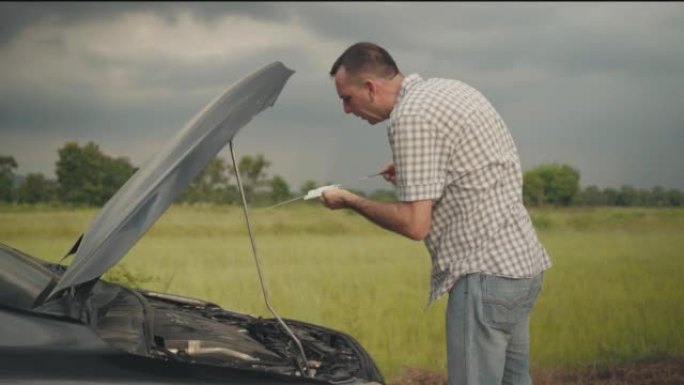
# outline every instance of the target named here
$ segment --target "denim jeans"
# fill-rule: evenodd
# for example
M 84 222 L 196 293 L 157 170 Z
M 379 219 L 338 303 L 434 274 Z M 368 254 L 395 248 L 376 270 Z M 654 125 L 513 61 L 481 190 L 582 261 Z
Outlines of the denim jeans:
M 467 275 L 459 279 L 449 293 L 446 318 L 448 381 L 449 385 L 531 385 L 529 370 L 529 321 L 531 311 L 541 291 L 543 279 L 543 273 L 528 279 L 514 279 L 476 273 Z

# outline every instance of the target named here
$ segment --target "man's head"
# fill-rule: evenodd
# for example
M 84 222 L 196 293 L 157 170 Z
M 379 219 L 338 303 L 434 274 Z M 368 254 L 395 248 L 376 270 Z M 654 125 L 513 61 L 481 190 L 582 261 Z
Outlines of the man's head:
M 385 49 L 373 43 L 361 42 L 353 45 L 346 49 L 333 65 L 330 74 L 334 79 L 338 95 L 342 100 L 345 113 L 351 113 L 367 121 L 371 124 L 375 124 L 388 118 L 398 94 L 403 77 L 392 57 Z

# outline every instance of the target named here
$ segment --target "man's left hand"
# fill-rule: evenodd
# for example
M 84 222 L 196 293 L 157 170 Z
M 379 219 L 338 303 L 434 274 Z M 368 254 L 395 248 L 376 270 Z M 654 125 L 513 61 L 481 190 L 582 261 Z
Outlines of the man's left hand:
M 320 199 L 324 206 L 332 210 L 344 208 L 348 207 L 347 203 L 347 199 L 352 193 L 348 191 L 343 189 L 336 188 L 323 191 L 321 194 Z

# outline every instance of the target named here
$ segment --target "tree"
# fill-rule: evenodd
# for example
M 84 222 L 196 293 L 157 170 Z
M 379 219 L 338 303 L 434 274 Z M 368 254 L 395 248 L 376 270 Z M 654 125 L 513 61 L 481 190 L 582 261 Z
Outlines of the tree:
M 607 206 L 613 206 L 617 205 L 618 199 L 618 191 L 613 188 L 609 187 L 604 189 L 602 193 L 604 201 Z
M 667 199 L 666 192 L 662 186 L 656 186 L 652 188 L 650 195 L 650 205 L 660 207 L 667 206 L 668 204 Z
M 523 177 L 523 201 L 526 206 L 541 206 L 545 203 L 544 190 L 544 183 L 539 172 L 526 172 Z
M 103 155 L 104 159 L 104 168 L 102 178 L 103 193 L 104 199 L 101 203 L 104 203 L 120 189 L 129 178 L 133 175 L 137 168 L 133 167 L 126 157 L 110 158 Z
M 670 206 L 677 207 L 681 207 L 684 203 L 684 193 L 678 190 L 673 189 L 666 191 L 667 201 L 668 201 Z
M 63 202 L 74 203 L 83 203 L 94 204 L 102 199 L 102 193 L 99 182 L 102 172 L 102 159 L 98 146 L 91 142 L 82 148 L 75 142 L 69 142 L 58 150 L 58 160 L 56 166 L 56 172 L 58 183 L 58 196 Z
M 622 185 L 617 195 L 616 202 L 617 206 L 637 206 L 640 204 L 638 192 L 633 186 L 629 185 Z
M 583 205 L 592 206 L 601 206 L 605 205 L 605 199 L 601 191 L 596 185 L 592 185 L 587 187 L 582 191 L 581 196 L 581 201 Z
M 275 175 L 270 182 L 271 190 L 270 197 L 271 203 L 277 203 L 285 200 L 290 198 L 291 196 L 289 185 L 287 183 L 281 176 Z
M 250 202 L 255 198 L 255 194 L 260 188 L 269 186 L 268 185 L 267 175 L 265 170 L 270 166 L 270 162 L 265 159 L 261 153 L 253 157 L 248 155 L 241 157 L 238 163 L 238 168 L 240 173 L 240 177 L 247 200 Z M 232 166 L 230 170 L 231 175 L 235 174 L 234 168 Z
M 221 203 L 229 203 L 228 184 L 230 178 L 225 160 L 217 156 L 212 159 L 196 178 L 192 182 L 183 194 L 180 200 L 183 201 L 193 203 L 202 201 L 206 202 Z
M 237 183 L 233 184 L 228 183 L 236 175 L 233 166 L 221 158 L 215 157 L 192 182 L 181 198 L 181 201 L 190 203 L 205 202 L 233 204 L 241 202 L 240 192 L 237 187 Z M 282 197 L 290 197 L 291 194 L 287 183 L 282 177 L 277 175 L 270 179 L 267 178 L 266 170 L 271 164 L 260 154 L 253 156 L 248 155 L 240 157 L 238 164 L 240 178 L 248 203 L 254 205 L 266 204 Z
M 525 203 L 533 205 L 539 205 L 546 204 L 567 206 L 576 202 L 579 191 L 579 182 L 580 176 L 579 171 L 568 165 L 550 164 L 543 164 L 525 173 L 523 179 L 523 196 Z
M 50 202 L 56 200 L 57 185 L 56 181 L 46 179 L 42 173 L 30 173 L 19 185 L 16 191 L 16 198 L 19 203 L 35 204 L 41 202 Z
M 56 166 L 56 170 L 58 185 L 58 196 L 62 202 L 93 205 L 102 205 L 112 196 L 136 170 L 124 157 L 114 159 L 103 154 L 95 143 L 90 142 L 81 148 L 76 142 L 69 142 L 57 151 L 59 156 Z
M 248 155 L 242 157 L 239 161 L 238 166 L 243 183 L 253 188 L 261 187 L 266 181 L 266 174 L 265 170 L 270 166 L 270 162 L 265 159 L 260 153 L 254 157 Z
M 319 186 L 316 181 L 310 180 L 306 180 L 300 187 L 299 192 L 300 190 L 301 195 L 305 195 L 306 194 L 311 190 L 316 188 Z
M 6 156 L 0 155 L 0 201 L 11 202 L 13 198 L 14 176 L 14 170 L 19 166 L 13 156 Z

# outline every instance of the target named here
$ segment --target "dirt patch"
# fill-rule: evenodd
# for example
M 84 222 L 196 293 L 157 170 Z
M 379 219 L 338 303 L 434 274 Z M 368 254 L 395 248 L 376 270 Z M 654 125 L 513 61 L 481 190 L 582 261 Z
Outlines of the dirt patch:
M 680 357 L 637 362 L 632 364 L 610 367 L 603 367 L 595 366 L 572 370 L 568 369 L 554 370 L 533 370 L 534 385 L 654 385 L 684 385 L 684 357 Z
M 392 381 L 388 381 L 388 385 L 446 385 L 447 383 L 446 373 L 414 368 L 404 368 L 398 377 Z
M 606 367 L 592 366 L 575 369 L 532 369 L 533 385 L 684 385 L 684 357 L 643 361 L 626 365 Z M 387 385 L 447 385 L 446 373 L 414 368 L 405 368 L 394 381 L 390 381 Z

